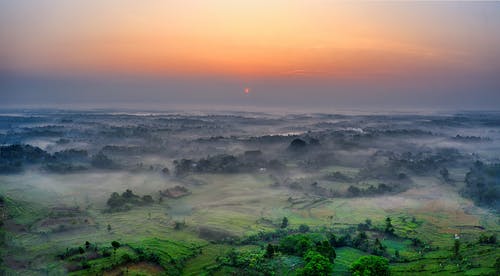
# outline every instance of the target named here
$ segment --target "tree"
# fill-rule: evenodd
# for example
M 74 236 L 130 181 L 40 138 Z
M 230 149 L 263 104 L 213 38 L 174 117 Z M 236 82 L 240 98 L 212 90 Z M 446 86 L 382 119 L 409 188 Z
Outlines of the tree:
M 385 253 L 386 249 L 386 247 L 382 244 L 378 238 L 376 238 L 374 244 L 373 254 L 376 255 L 383 255 Z M 398 253 L 399 255 L 399 252 Z
M 107 205 L 112 208 L 116 208 L 119 207 L 124 204 L 124 200 L 122 198 L 117 192 L 113 192 L 107 202 Z
M 337 246 L 337 238 L 334 233 L 329 232 L 327 236 L 328 238 L 329 243 L 332 247 Z
M 272 258 L 274 255 L 275 251 L 275 247 L 270 243 L 269 242 L 266 248 L 266 250 L 265 257 L 268 258 Z
M 285 228 L 288 226 L 288 221 L 287 217 L 283 217 L 282 222 L 280 228 L 284 229 Z
M 111 244 L 113 248 L 113 259 L 116 259 L 116 250 L 120 247 L 120 243 L 116 241 L 112 241 Z
M 336 253 L 334 248 L 330 245 L 329 241 L 323 240 L 325 241 L 317 242 L 316 245 L 315 250 L 322 255 L 328 258 L 330 262 L 334 263 L 333 262 L 336 257 Z
M 457 237 L 454 241 L 453 251 L 454 255 L 455 258 L 459 258 L 460 256 L 460 241 Z
M 129 198 L 138 197 L 131 191 L 133 190 L 127 189 L 126 190 L 126 191 L 122 193 L 122 197 L 125 198 Z
M 353 275 L 366 276 L 384 276 L 389 275 L 389 263 L 387 259 L 383 257 L 375 256 L 362 256 L 351 265 L 350 270 Z
M 479 238 L 479 243 L 484 244 L 496 244 L 497 240 L 496 235 L 492 234 L 494 235 L 488 236 L 484 234 L 481 234 Z
M 494 265 L 495 269 L 497 274 L 500 274 L 500 257 L 497 257 Z
M 445 182 L 450 182 L 449 173 L 448 169 L 446 168 L 442 168 L 439 172 L 441 176 Z
M 310 230 L 309 226 L 305 224 L 301 224 L 299 227 L 299 232 L 304 233 L 308 232 Z
M 333 265 L 328 259 L 328 258 L 317 252 L 313 250 L 308 250 L 304 256 L 304 260 L 306 263 L 301 271 L 301 275 L 309 276 L 330 275 L 333 269 Z
M 354 246 L 359 247 L 364 244 L 368 242 L 368 237 L 366 233 L 367 232 L 362 231 L 360 232 L 359 232 L 357 236 L 354 238 L 353 242 Z
M 355 197 L 360 195 L 362 191 L 359 188 L 352 185 L 350 185 L 348 189 L 347 188 L 347 192 L 350 194 L 348 195 Z
M 183 228 L 186 224 L 185 221 L 175 221 L 174 224 L 174 228 L 175 230 L 179 230 Z
M 113 169 L 117 167 L 115 163 L 104 154 L 101 152 L 100 152 L 91 158 L 91 165 L 97 168 L 106 169 Z
M 385 232 L 389 234 L 394 234 L 395 229 L 394 228 L 391 221 L 390 217 L 387 217 L 385 221 L 386 221 L 386 223 Z
M 120 243 L 116 241 L 112 241 L 111 244 L 113 248 L 114 251 L 116 252 L 116 251 L 121 245 Z
M 491 207 L 500 213 L 500 201 L 497 199 L 500 198 L 500 163 L 496 164 L 486 165 L 479 161 L 478 160 L 466 175 L 465 182 L 466 184 L 461 192 L 464 196 L 473 200 L 477 205 Z
M 294 151 L 300 151 L 306 148 L 307 144 L 305 141 L 299 138 L 295 138 L 290 144 L 288 148 L 289 150 Z
M 314 244 L 310 237 L 304 234 L 293 234 L 295 235 L 290 235 L 280 240 L 279 249 L 282 252 L 286 254 L 299 256 L 303 256 L 305 252 L 314 247 Z

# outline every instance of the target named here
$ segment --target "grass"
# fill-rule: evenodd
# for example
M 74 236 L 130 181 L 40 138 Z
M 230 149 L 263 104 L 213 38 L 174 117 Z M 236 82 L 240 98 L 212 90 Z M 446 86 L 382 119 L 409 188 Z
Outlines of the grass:
M 336 254 L 337 256 L 335 260 L 333 272 L 334 275 L 349 275 L 349 271 L 350 265 L 360 257 L 368 254 L 364 252 L 354 248 L 348 247 L 339 247 L 341 248 L 336 248 Z
M 140 262 L 136 263 L 121 265 L 111 270 L 105 272 L 102 274 L 106 276 L 123 275 L 137 276 L 152 275 L 160 275 L 164 273 L 164 269 L 160 266 L 156 264 L 147 262 Z
M 411 245 L 411 241 L 407 240 L 402 240 L 388 239 L 384 239 L 381 243 L 385 246 L 387 246 L 388 251 L 390 254 L 394 254 L 397 249 L 399 252 L 406 251 L 408 250 L 410 245 Z
M 350 167 L 342 166 L 328 166 L 319 170 L 319 173 L 324 174 L 339 172 L 347 176 L 352 177 L 356 177 L 359 172 L 359 168 Z
M 195 256 L 198 252 L 200 248 L 200 245 L 196 243 L 191 243 L 172 240 L 153 238 L 149 238 L 140 241 L 134 242 L 124 245 L 117 249 L 115 253 L 108 257 L 102 257 L 88 261 L 90 268 L 73 272 L 71 275 L 87 275 L 90 273 L 100 273 L 105 271 L 118 272 L 129 267 L 122 264 L 122 259 L 126 254 L 133 260 L 139 258 L 138 250 L 143 250 L 146 254 L 151 253 L 158 256 L 158 264 L 164 269 L 177 269 L 177 264 L 181 263 L 186 260 Z M 154 264 L 146 265 L 142 261 L 143 265 L 139 266 L 131 270 L 149 269 L 153 269 Z
M 193 243 L 189 243 L 164 239 L 154 238 L 149 238 L 137 242 L 129 243 L 131 247 L 138 249 L 140 248 L 147 252 L 155 253 L 159 258 L 159 264 L 165 268 L 171 266 L 172 262 L 182 260 L 195 256 L 198 252 L 200 245 Z
M 30 226 L 38 220 L 46 215 L 47 215 L 47 209 L 40 205 L 35 203 L 31 203 L 23 200 L 15 200 L 8 196 L 1 193 L 0 194 L 4 199 L 4 203 L 6 207 L 6 211 L 9 217 L 12 217 L 14 222 L 18 224 L 23 225 Z
M 181 274 L 185 275 L 208 275 L 208 270 L 216 266 L 216 261 L 217 257 L 225 255 L 231 248 L 230 246 L 221 244 L 210 244 L 201 248 L 201 254 L 195 257 L 190 259 L 185 263 L 185 267 Z
M 301 223 L 314 227 L 325 225 L 340 228 L 355 226 L 369 218 L 377 228 L 382 228 L 387 216 L 391 217 L 397 235 L 409 238 L 417 237 L 433 247 L 434 251 L 426 252 L 422 255 L 411 247 L 408 241 L 387 238 L 382 241 L 392 256 L 397 249 L 401 256 L 410 259 L 409 263 L 395 263 L 390 266 L 396 275 L 419 271 L 426 273 L 460 273 L 474 275 L 482 273 L 492 273 L 498 247 L 476 245 L 465 249 L 465 244 L 476 240 L 482 230 L 473 226 L 479 225 L 485 227 L 492 233 L 499 232 L 498 216 L 473 206 L 471 202 L 461 198 L 453 188 L 441 185 L 432 178 L 414 178 L 419 187 L 397 195 L 359 198 L 335 198 L 315 203 L 315 198 L 284 188 L 270 188 L 272 181 L 266 174 L 239 174 L 227 175 L 213 174 L 192 176 L 207 184 L 189 186 L 192 195 L 177 199 L 167 199 L 161 204 L 155 203 L 149 206 L 136 207 L 127 212 L 103 213 L 104 203 L 112 190 L 126 188 L 126 176 L 112 174 L 107 177 L 99 175 L 83 175 L 74 182 L 67 176 L 56 176 L 53 180 L 43 175 L 40 188 L 34 184 L 37 177 L 32 175 L 2 178 L 0 191 L 8 200 L 9 213 L 15 216 L 14 222 L 26 226 L 28 231 L 7 232 L 7 246 L 1 254 L 26 265 L 27 269 L 19 268 L 14 272 L 29 275 L 42 274 L 47 271 L 64 272 L 63 263 L 54 259 L 55 255 L 69 247 L 82 246 L 87 240 L 100 246 L 109 246 L 110 241 L 116 240 L 133 248 L 141 247 L 159 253 L 162 265 L 169 266 L 172 260 L 185 260 L 185 267 L 183 273 L 187 275 L 199 275 L 215 264 L 215 257 L 228 250 L 229 246 L 211 244 L 197 236 L 200 226 L 226 230 L 237 237 L 275 229 L 285 215 L 289 220 L 290 227 L 298 227 Z M 47 215 L 50 208 L 57 205 L 78 206 L 92 218 L 94 226 L 69 231 L 42 233 L 35 222 Z M 136 174 L 134 181 L 145 183 L 142 187 L 132 187 L 137 194 L 152 194 L 159 189 L 178 184 L 147 175 L 140 181 Z M 345 273 L 352 262 L 365 253 L 351 248 L 338 248 L 334 272 Z M 455 232 L 461 235 L 464 246 L 461 251 L 468 254 L 466 264 L 458 267 L 449 258 Z M 108 269 L 114 265 L 111 257 L 91 261 L 96 268 Z M 295 198 L 303 197 L 304 202 L 293 206 L 286 200 L 291 196 Z M 186 227 L 181 230 L 173 230 L 174 221 L 186 221 Z M 354 168 L 331 167 L 325 170 L 356 172 Z M 126 248 L 117 250 L 118 257 L 126 253 Z M 60 185 L 65 187 L 53 191 L 49 189 Z M 107 230 L 108 223 L 112 228 L 111 232 Z M 78 186 L 78 193 L 71 189 Z
M 97 273 L 105 271 L 117 265 L 122 258 L 126 254 L 132 257 L 136 257 L 137 255 L 134 250 L 127 246 L 122 247 L 117 249 L 115 253 L 108 257 L 104 257 L 88 261 L 88 263 L 92 268 L 76 271 L 69 274 L 75 276 L 82 275 L 88 275 L 92 273 Z

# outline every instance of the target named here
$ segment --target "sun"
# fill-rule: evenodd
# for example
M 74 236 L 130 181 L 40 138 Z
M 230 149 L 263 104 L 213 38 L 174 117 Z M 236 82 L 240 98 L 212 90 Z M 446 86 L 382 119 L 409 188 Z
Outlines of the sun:
M 250 88 L 246 87 L 244 90 L 245 95 L 246 94 L 249 94 L 250 92 Z

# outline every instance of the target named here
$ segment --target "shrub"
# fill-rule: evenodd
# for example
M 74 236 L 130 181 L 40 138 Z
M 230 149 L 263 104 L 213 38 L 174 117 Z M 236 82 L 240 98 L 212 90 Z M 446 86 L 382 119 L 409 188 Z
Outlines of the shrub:
M 353 275 L 365 276 L 372 275 L 382 276 L 389 275 L 389 263 L 387 259 L 382 257 L 374 256 L 362 256 L 351 265 L 350 270 Z
M 309 226 L 305 224 L 301 224 L 299 227 L 299 232 L 304 233 L 308 232 L 310 229 L 310 227 Z
M 308 250 L 314 246 L 314 244 L 312 240 L 306 235 L 302 234 L 296 234 L 285 237 L 281 240 L 279 246 L 280 251 L 286 254 L 299 256 L 303 256 L 307 250 Z
M 310 250 L 305 253 L 304 259 L 306 263 L 300 274 L 307 276 L 311 276 L 330 275 L 333 269 L 333 265 L 328 259 L 328 258 L 317 252 L 313 250 Z

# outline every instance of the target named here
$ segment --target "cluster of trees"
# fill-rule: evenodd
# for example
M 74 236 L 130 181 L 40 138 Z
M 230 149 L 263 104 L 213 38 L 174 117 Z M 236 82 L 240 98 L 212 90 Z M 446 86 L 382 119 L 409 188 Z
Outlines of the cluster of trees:
M 272 268 L 267 260 L 277 257 L 290 256 L 300 257 L 304 262 L 299 274 L 306 275 L 328 275 L 336 255 L 335 248 L 344 246 L 353 247 L 378 257 L 360 260 L 354 264 L 351 270 L 354 275 L 388 275 L 388 259 L 403 260 L 397 251 L 394 255 L 389 254 L 386 247 L 378 237 L 382 234 L 386 236 L 397 237 L 391 218 L 387 217 L 382 227 L 375 227 L 369 218 L 355 228 L 344 229 L 341 233 L 335 233 L 331 230 L 325 228 L 319 231 L 311 230 L 306 224 L 296 228 L 290 228 L 288 219 L 284 216 L 278 229 L 268 232 L 262 232 L 245 238 L 235 243 L 242 245 L 249 244 L 260 245 L 266 251 L 232 253 L 232 257 L 224 265 L 234 266 L 247 272 L 255 271 L 256 267 L 268 269 Z M 414 247 L 422 247 L 423 243 L 416 238 L 413 242 Z M 314 266 L 318 271 L 310 271 Z M 250 260 L 257 261 L 250 265 Z M 383 274 L 372 274 L 379 272 Z
M 391 159 L 391 161 L 395 167 L 404 168 L 413 172 L 417 174 L 424 175 L 435 171 L 439 168 L 451 162 L 455 161 L 461 157 L 461 155 L 457 149 L 451 148 L 444 148 L 436 150 L 435 152 L 418 152 L 416 153 L 408 152 L 401 154 L 401 155 Z
M 23 171 L 23 164 L 33 164 L 50 160 L 51 159 L 51 155 L 39 148 L 28 145 L 18 145 L 0 146 L 0 173 L 17 173 Z
M 61 259 L 69 262 L 67 268 L 70 272 L 90 268 L 88 261 L 93 259 L 110 256 L 109 248 L 105 247 L 99 248 L 97 244 L 93 244 L 87 241 L 81 246 L 79 246 L 70 248 L 66 248 L 65 252 L 58 254 L 57 257 Z
M 300 233 L 289 235 L 283 238 L 279 241 L 279 245 L 275 251 L 278 251 L 288 255 L 303 256 L 309 251 L 313 250 L 318 252 L 325 256 L 332 262 L 336 256 L 335 250 L 328 240 L 321 235 L 318 234 Z
M 145 195 L 141 197 L 135 194 L 129 189 L 128 189 L 120 195 L 116 192 L 112 193 L 110 197 L 107 202 L 110 211 L 125 211 L 130 210 L 133 205 L 143 205 L 150 204 L 154 202 L 153 198 L 149 195 Z
M 341 182 L 345 182 L 349 183 L 354 181 L 356 180 L 340 172 L 337 171 L 326 175 L 323 177 L 325 180 Z
M 466 175 L 465 180 L 466 185 L 461 192 L 463 196 L 467 197 L 473 200 L 477 205 L 482 206 L 494 208 L 497 212 L 500 212 L 500 190 L 500 164 L 485 164 L 479 161 L 477 161 Z
M 297 139 L 292 140 L 290 144 L 289 145 L 288 150 L 291 151 L 298 152 L 302 151 L 306 149 L 307 145 L 306 141 L 303 140 L 299 138 L 295 138 Z
M 261 157 L 260 155 L 251 153 L 238 156 L 223 154 L 213 156 L 209 156 L 198 160 L 184 159 L 174 161 L 175 173 L 178 176 L 182 176 L 191 173 L 228 173 L 249 172 L 253 172 L 261 168 L 265 168 L 276 171 L 281 170 L 285 167 L 283 163 L 275 159 L 268 161 Z
M 86 241 L 83 245 L 78 247 L 66 248 L 65 252 L 59 254 L 56 256 L 62 260 L 63 260 L 79 254 L 82 254 L 92 252 L 98 252 L 99 247 L 95 244 L 93 244 L 88 241 Z M 104 247 L 101 253 L 105 252 Z M 102 256 L 102 254 L 98 254 L 100 255 L 96 257 Z
M 491 141 L 491 139 L 486 137 L 472 136 L 464 136 L 457 134 L 456 136 L 452 137 L 453 140 L 457 140 L 461 142 L 476 142 L 487 141 Z
M 384 183 L 380 183 L 376 186 L 372 185 L 366 188 L 359 188 L 355 186 L 351 185 L 349 187 L 347 190 L 347 195 L 352 197 L 363 196 L 370 196 L 383 194 L 390 193 L 396 193 L 405 191 L 408 187 L 407 185 L 400 184 L 396 184 L 388 185 Z
M 433 173 L 447 165 L 455 163 L 463 157 L 458 150 L 453 148 L 443 148 L 430 151 L 406 152 L 401 154 L 391 151 L 378 151 L 371 156 L 367 161 L 364 168 L 360 172 L 358 178 L 372 178 L 397 180 L 400 182 L 409 181 L 409 179 L 401 178 L 401 174 L 408 171 L 419 175 L 426 175 Z
M 300 270 L 298 274 L 309 276 L 324 275 L 330 275 L 333 269 L 333 261 L 329 261 L 329 259 L 322 254 L 317 251 L 313 250 L 308 250 L 305 254 L 303 258 L 305 262 L 304 267 Z
M 90 156 L 86 150 L 68 149 L 51 154 L 37 147 L 26 145 L 14 144 L 16 145 L 0 146 L 0 174 L 5 173 L 19 173 L 23 171 L 25 166 L 37 164 L 42 165 L 43 169 L 50 172 L 59 173 L 70 173 L 89 169 L 91 167 L 102 169 L 116 169 L 120 167 L 101 151 L 95 155 Z
M 448 183 L 452 183 L 454 181 L 450 178 L 450 174 L 447 168 L 444 168 L 440 169 L 439 173 L 444 182 Z
M 91 162 L 90 162 L 93 167 L 103 169 L 117 169 L 118 167 L 118 165 L 116 163 L 103 153 L 101 152 L 98 153 L 92 157 Z
M 335 249 L 330 245 L 329 241 L 319 234 L 297 233 L 283 236 L 277 244 L 268 243 L 265 249 L 250 251 L 239 251 L 233 250 L 225 257 L 220 259 L 221 265 L 233 267 L 243 273 L 250 274 L 264 274 L 268 275 L 279 270 L 277 263 L 272 259 L 284 256 L 294 256 L 298 257 L 302 260 L 303 266 L 297 272 L 298 275 L 330 275 L 332 271 L 334 260 L 336 256 Z
M 351 265 L 350 269 L 351 273 L 355 276 L 369 276 L 374 275 L 381 276 L 385 276 L 390 274 L 389 267 L 389 263 L 387 259 L 382 257 L 376 256 L 362 256 L 356 261 Z
M 158 259 L 158 257 L 155 258 L 146 253 L 142 250 L 137 250 L 137 256 L 132 257 L 128 254 L 123 254 L 119 260 L 116 256 L 117 250 L 123 245 L 119 242 L 115 240 L 109 243 L 111 246 L 102 245 L 98 247 L 98 245 L 87 241 L 81 246 L 66 248 L 65 252 L 58 254 L 57 257 L 67 262 L 66 266 L 69 272 L 71 272 L 93 268 L 88 261 L 95 259 L 111 257 L 113 261 L 112 266 L 126 263 L 146 260 L 149 261 L 154 261 Z M 98 275 L 99 270 L 108 269 L 107 267 L 100 267 L 95 271 Z
M 366 233 L 362 230 L 354 237 L 347 233 L 338 237 L 331 232 L 309 233 L 291 233 L 282 228 L 273 232 L 263 233 L 247 241 L 255 241 L 259 238 L 267 242 L 265 249 L 251 250 L 233 250 L 226 257 L 219 259 L 221 266 L 229 266 L 235 268 L 237 273 L 256 275 L 271 275 L 284 269 L 277 266 L 280 262 L 272 261 L 276 258 L 290 258 L 286 256 L 292 256 L 299 257 L 302 261 L 298 266 L 299 268 L 295 271 L 297 275 L 331 275 L 336 256 L 335 247 L 348 246 L 358 248 L 370 253 L 379 256 L 366 256 L 362 257 L 352 264 L 350 269 L 353 275 L 389 275 L 389 262 L 387 258 L 383 257 L 386 253 L 386 247 L 382 245 L 379 239 L 375 239 L 373 243 L 370 242 Z
M 489 235 L 481 234 L 478 240 L 479 243 L 484 244 L 496 244 L 497 240 L 497 238 L 495 234 Z

